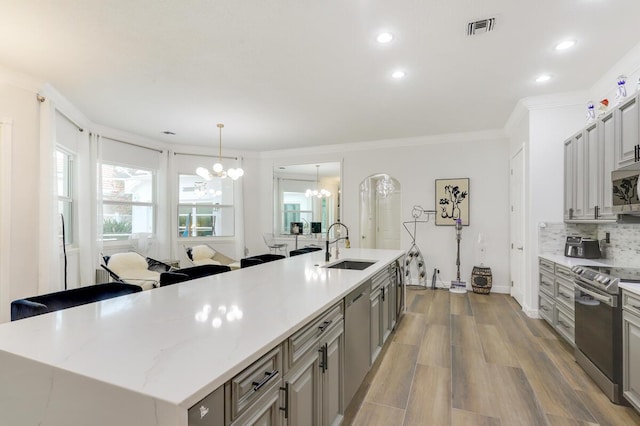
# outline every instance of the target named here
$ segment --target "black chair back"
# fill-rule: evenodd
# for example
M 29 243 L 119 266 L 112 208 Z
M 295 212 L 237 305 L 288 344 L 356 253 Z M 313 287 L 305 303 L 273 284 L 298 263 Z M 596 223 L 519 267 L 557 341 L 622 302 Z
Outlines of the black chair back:
M 260 264 L 286 258 L 284 255 L 272 254 L 262 254 L 258 255 L 249 257 L 241 259 L 241 268 L 253 266 Z
M 200 265 L 192 267 L 185 268 L 172 272 L 165 272 L 160 275 L 160 287 L 164 286 L 208 276 L 230 271 L 231 267 L 224 265 Z

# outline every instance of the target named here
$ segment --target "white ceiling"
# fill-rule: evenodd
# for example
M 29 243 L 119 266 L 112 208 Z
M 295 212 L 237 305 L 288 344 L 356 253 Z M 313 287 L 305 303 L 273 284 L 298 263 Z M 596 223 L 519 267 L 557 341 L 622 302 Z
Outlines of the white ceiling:
M 218 142 L 216 123 L 224 122 L 223 141 L 224 148 L 265 150 L 502 128 L 519 98 L 588 88 L 639 41 L 640 0 L 393 0 L 289 0 L 0 0 L 0 65 L 50 82 L 93 122 L 164 141 L 204 145 Z M 497 16 L 496 31 L 471 38 L 465 35 L 467 21 Z M 374 38 L 381 29 L 391 31 L 397 37 L 390 45 L 378 45 Z M 575 48 L 564 52 L 554 51 L 554 45 L 567 37 L 579 40 Z M 400 82 L 390 78 L 391 72 L 401 66 L 408 76 Z M 535 83 L 534 78 L 544 71 L 555 77 L 545 84 Z M 161 135 L 164 130 L 174 131 L 176 136 Z

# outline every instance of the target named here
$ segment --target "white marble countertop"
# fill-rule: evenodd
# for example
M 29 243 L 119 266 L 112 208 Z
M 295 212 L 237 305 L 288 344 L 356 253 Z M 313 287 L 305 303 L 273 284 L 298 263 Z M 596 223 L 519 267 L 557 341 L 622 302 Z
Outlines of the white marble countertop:
M 570 268 L 577 265 L 592 266 L 609 266 L 612 264 L 606 259 L 588 259 L 567 257 L 562 255 L 548 254 L 539 254 L 539 257 L 541 257 L 556 263 L 564 265 Z
M 261 265 L 60 311 L 0 325 L 0 354 L 32 359 L 48 366 L 103 382 L 187 409 L 231 378 L 316 316 L 346 295 L 349 291 L 403 254 L 400 250 L 345 249 L 340 252 L 341 259 L 357 259 L 376 260 L 376 264 L 362 271 L 321 268 L 324 264 L 324 250 Z
M 619 285 L 620 289 L 621 288 L 637 295 L 640 295 L 640 283 L 627 283 L 621 282 Z

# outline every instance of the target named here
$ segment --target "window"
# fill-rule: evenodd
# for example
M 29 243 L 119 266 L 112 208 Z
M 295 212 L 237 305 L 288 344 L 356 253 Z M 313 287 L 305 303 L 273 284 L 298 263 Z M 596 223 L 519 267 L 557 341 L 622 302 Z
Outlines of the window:
M 132 168 L 110 164 L 103 164 L 101 169 L 102 185 L 101 191 L 102 197 L 103 240 L 125 240 L 135 233 L 154 233 L 155 203 L 155 173 L 150 170 Z
M 64 240 L 66 245 L 73 245 L 74 241 L 74 234 L 73 230 L 74 220 L 73 181 L 73 155 L 67 152 L 58 147 L 55 152 L 56 158 L 56 173 L 57 187 L 58 209 L 58 214 L 62 215 L 62 219 L 61 224 L 64 223 Z M 62 227 L 61 225 L 59 236 L 62 240 Z
M 235 230 L 234 187 L 233 180 L 215 177 L 211 180 L 207 181 L 196 175 L 179 174 L 178 228 L 178 237 L 227 237 L 234 236 Z

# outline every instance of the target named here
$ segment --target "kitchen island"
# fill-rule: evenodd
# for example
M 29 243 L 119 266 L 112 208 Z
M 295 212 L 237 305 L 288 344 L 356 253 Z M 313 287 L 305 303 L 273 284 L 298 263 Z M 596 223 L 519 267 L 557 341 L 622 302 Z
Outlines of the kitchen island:
M 157 425 L 186 426 L 188 409 L 210 394 L 346 296 L 351 291 L 393 263 L 405 253 L 399 250 L 348 249 L 341 253 L 341 258 L 375 261 L 373 265 L 361 271 L 325 268 L 324 252 L 317 252 L 95 303 L 0 325 L 0 423 L 20 425 Z

